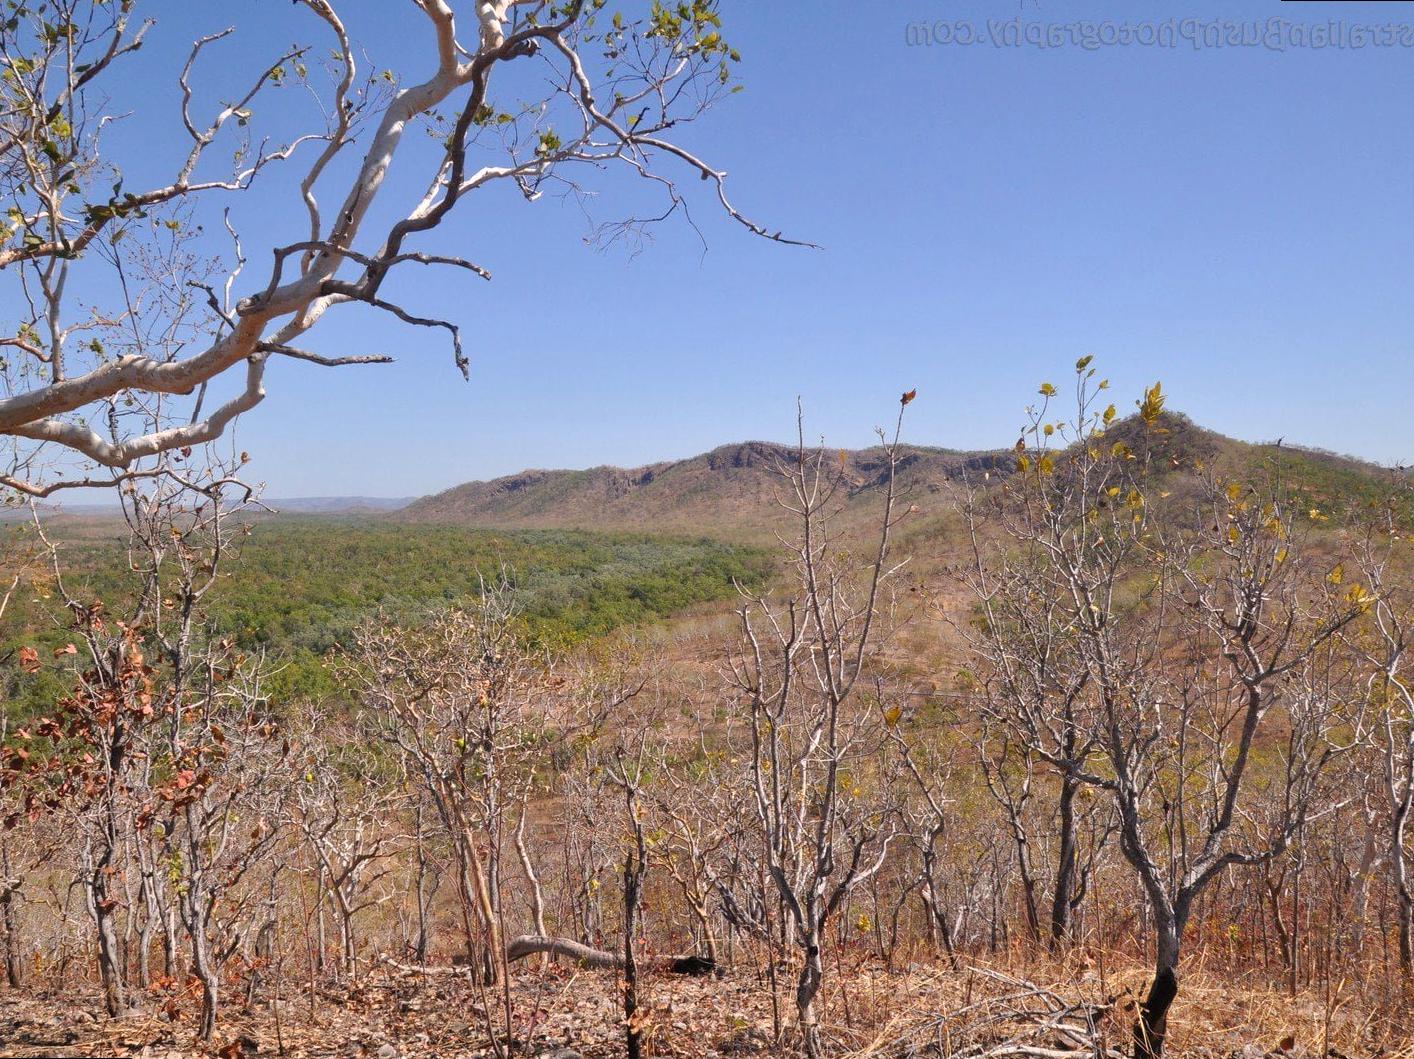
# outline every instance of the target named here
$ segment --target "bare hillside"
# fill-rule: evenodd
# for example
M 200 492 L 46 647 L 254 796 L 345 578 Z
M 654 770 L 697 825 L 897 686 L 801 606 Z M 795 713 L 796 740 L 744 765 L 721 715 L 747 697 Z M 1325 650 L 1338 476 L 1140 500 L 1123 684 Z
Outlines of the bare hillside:
M 551 527 L 686 532 L 748 531 L 776 526 L 785 516 L 777 502 L 781 463 L 795 458 L 789 446 L 764 441 L 727 445 L 695 457 L 629 469 L 605 466 L 582 470 L 531 470 L 485 482 L 470 482 L 417 501 L 407 507 L 400 517 L 421 521 L 449 521 L 500 528 Z M 939 509 L 950 485 L 969 473 L 980 478 L 984 472 L 1008 469 L 1015 461 L 1006 451 L 963 452 L 913 446 L 903 460 L 901 479 L 913 502 L 925 511 Z M 881 449 L 842 451 L 827 458 L 843 468 L 845 513 L 868 510 L 887 477 Z
M 488 481 L 471 481 L 411 503 L 393 518 L 494 528 L 569 528 L 759 537 L 789 520 L 778 502 L 781 464 L 796 458 L 792 447 L 777 443 L 753 441 L 722 446 L 695 457 L 632 468 L 603 466 L 580 470 L 529 470 Z M 1207 469 L 1244 480 L 1276 471 L 1289 489 L 1336 508 L 1356 502 L 1388 480 L 1388 471 L 1358 460 L 1281 443 L 1247 443 L 1204 429 L 1180 414 L 1165 413 L 1160 430 L 1146 433 L 1131 418 L 1115 424 L 1109 434 L 1180 472 Z M 918 506 L 915 525 L 943 514 L 961 481 L 994 482 L 1016 469 L 1013 449 L 961 451 L 910 445 L 900 468 L 900 484 L 908 503 Z M 865 519 L 875 512 L 887 472 L 881 448 L 830 451 L 828 461 L 843 472 L 841 499 L 846 521 Z

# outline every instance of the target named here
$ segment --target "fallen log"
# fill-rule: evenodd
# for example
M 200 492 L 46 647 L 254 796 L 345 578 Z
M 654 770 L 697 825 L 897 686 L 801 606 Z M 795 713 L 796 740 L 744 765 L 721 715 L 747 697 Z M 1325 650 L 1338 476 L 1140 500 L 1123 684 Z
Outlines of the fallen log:
M 569 939 L 538 935 L 524 935 L 513 939 L 506 947 L 507 962 L 515 962 L 533 955 L 546 954 L 562 958 L 588 969 L 619 970 L 623 967 L 623 954 L 593 948 Z M 654 971 L 681 975 L 702 976 L 715 972 L 715 962 L 710 958 L 698 955 L 640 957 L 639 966 Z M 466 956 L 454 957 L 452 967 L 405 965 L 385 956 L 382 961 L 399 970 L 432 975 L 462 973 L 466 964 Z
M 538 935 L 524 935 L 513 939 L 507 947 L 507 961 L 514 962 L 529 956 L 545 953 L 571 960 L 588 969 L 623 969 L 623 954 L 596 949 L 567 939 Z M 697 955 L 647 957 L 640 958 L 639 965 L 651 970 L 675 974 L 699 976 L 713 973 L 716 964 L 711 958 Z

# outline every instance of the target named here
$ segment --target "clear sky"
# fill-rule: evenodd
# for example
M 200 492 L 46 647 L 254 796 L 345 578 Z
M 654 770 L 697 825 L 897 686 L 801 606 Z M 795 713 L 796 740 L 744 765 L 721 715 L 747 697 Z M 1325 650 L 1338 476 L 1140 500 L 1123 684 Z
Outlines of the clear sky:
M 817 252 L 762 242 L 717 217 L 704 195 L 694 205 L 708 248 L 684 224 L 669 222 L 639 254 L 585 247 L 586 222 L 578 205 L 549 198 L 531 206 L 500 192 L 464 202 L 429 247 L 465 253 L 495 271 L 493 284 L 424 270 L 399 290 L 409 309 L 452 316 L 464 326 L 473 379 L 462 382 L 441 338 L 361 310 L 331 313 L 312 344 L 326 353 L 393 352 L 397 365 L 329 370 L 288 362 L 271 365 L 268 400 L 239 424 L 239 438 L 272 496 L 423 493 L 528 467 L 631 465 L 693 454 L 733 440 L 790 436 L 796 395 L 804 399 L 811 430 L 846 448 L 871 443 L 873 425 L 892 417 L 900 390 L 919 388 L 906 433 L 914 442 L 968 448 L 1009 444 L 1040 381 L 1063 381 L 1077 356 L 1090 353 L 1126 400 L 1155 379 L 1198 423 L 1249 440 L 1285 438 L 1386 462 L 1414 462 L 1409 413 L 1414 365 L 1414 4 L 1173 1 L 1164 5 L 954 0 L 725 0 L 726 37 L 742 51 L 744 90 L 679 138 L 729 173 L 736 204 L 772 227 L 825 246 Z M 1408 23 L 1407 46 L 1327 47 L 1059 46 L 909 45 L 909 22 L 968 22 L 986 39 L 992 21 L 1138 23 L 1276 17 L 1310 25 Z M 274 0 L 228 5 L 162 0 L 146 63 L 181 61 L 193 35 L 245 20 L 226 57 L 265 55 L 292 39 L 319 39 L 313 20 Z M 375 64 L 418 74 L 428 65 L 426 25 L 407 3 L 356 0 L 339 8 Z M 283 187 L 278 200 L 240 206 L 251 257 L 298 236 L 298 201 Z M 156 158 L 183 150 L 177 123 L 154 124 L 146 149 Z M 621 179 L 601 182 L 596 215 L 612 219 Z M 427 171 L 409 163 L 403 194 Z M 232 69 L 206 67 L 218 87 Z

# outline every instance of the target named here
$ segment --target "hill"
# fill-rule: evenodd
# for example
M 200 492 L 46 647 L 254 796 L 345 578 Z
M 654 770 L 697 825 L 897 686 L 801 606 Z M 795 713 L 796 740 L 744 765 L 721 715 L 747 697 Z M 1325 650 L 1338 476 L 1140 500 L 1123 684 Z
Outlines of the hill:
M 562 528 L 707 533 L 717 536 L 759 536 L 782 525 L 788 518 L 777 502 L 782 485 L 779 467 L 794 456 L 792 447 L 764 441 L 726 445 L 699 456 L 633 468 L 603 466 L 582 470 L 530 470 L 488 481 L 472 481 L 413 502 L 392 517 L 413 522 L 449 523 L 490 528 Z M 1203 428 L 1179 413 L 1164 413 L 1158 431 L 1147 437 L 1134 417 L 1115 424 L 1109 433 L 1137 450 L 1147 448 L 1177 471 L 1209 467 L 1221 474 L 1243 479 L 1277 471 L 1292 494 L 1330 511 L 1341 511 L 1388 490 L 1393 473 L 1365 461 L 1288 444 L 1244 442 Z M 900 483 L 923 522 L 944 513 L 959 482 L 1008 475 L 1015 469 L 1015 453 L 1009 449 L 962 451 L 910 445 L 900 467 Z M 845 488 L 842 498 L 846 522 L 861 519 L 876 510 L 886 470 L 880 448 L 840 452 Z
M 531 470 L 485 482 L 470 482 L 411 503 L 398 516 L 412 521 L 450 522 L 496 528 L 577 528 L 674 532 L 749 533 L 777 526 L 786 518 L 777 501 L 782 486 L 780 467 L 795 455 L 790 445 L 755 441 L 723 446 L 702 455 L 629 469 L 605 466 L 582 470 Z M 925 509 L 939 508 L 951 485 L 965 477 L 1011 468 L 1015 458 L 1005 450 L 968 452 L 910 446 L 900 469 L 900 482 L 910 493 L 910 501 Z M 871 509 L 885 482 L 887 470 L 882 449 L 876 448 L 839 452 L 846 488 L 842 496 L 846 517 Z

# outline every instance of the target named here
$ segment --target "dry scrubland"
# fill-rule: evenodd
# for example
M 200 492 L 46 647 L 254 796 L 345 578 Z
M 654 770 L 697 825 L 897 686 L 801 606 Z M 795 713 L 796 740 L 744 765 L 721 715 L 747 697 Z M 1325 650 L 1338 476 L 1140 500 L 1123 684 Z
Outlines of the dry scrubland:
M 243 24 L 173 44 L 136 0 L 12 0 L 0 22 L 0 263 L 13 311 L 0 340 L 0 507 L 104 487 L 123 504 L 117 542 L 99 520 L 4 522 L 0 540 L 0 1053 L 34 1055 L 411 1055 L 936 1057 L 1391 1056 L 1409 1052 L 1414 951 L 1414 592 L 1410 493 L 1389 474 L 1327 454 L 1230 442 L 1165 412 L 1157 384 L 1120 415 L 1086 356 L 1062 389 L 1043 383 L 1013 449 L 965 454 L 899 445 L 900 423 L 861 453 L 750 443 L 644 469 L 534 472 L 453 489 L 374 525 L 259 518 L 235 424 L 280 386 L 285 410 L 332 452 L 380 418 L 334 423 L 318 388 L 271 364 L 312 372 L 391 359 L 325 320 L 392 319 L 437 342 L 462 376 L 487 352 L 474 303 L 412 278 L 439 269 L 479 286 L 502 264 L 451 256 L 496 243 L 437 228 L 459 203 L 615 203 L 586 241 L 640 247 L 658 223 L 708 203 L 733 230 L 782 245 L 812 246 L 736 205 L 726 172 L 676 139 L 740 87 L 718 0 L 417 0 L 416 4 L 266 3 Z M 661 336 L 626 288 L 608 316 L 541 282 L 542 308 L 493 352 L 513 358 L 592 312 L 632 340 L 731 339 L 691 284 L 666 301 L 673 323 Z M 543 404 L 533 386 L 503 396 L 520 413 Z M 574 278 L 551 256 L 524 276 Z M 682 397 L 647 394 L 648 415 Z
M 10 542 L 24 593 L 50 597 L 13 639 L 11 688 L 27 694 L 5 727 L 4 938 L 9 989 L 0 1003 L 0 1055 L 629 1055 L 993 1056 L 1395 1056 L 1411 1050 L 1408 814 L 1414 745 L 1406 647 L 1411 617 L 1406 495 L 1397 482 L 1332 458 L 1241 448 L 1165 413 L 1156 387 L 1129 421 L 1096 404 L 1087 362 L 1079 363 L 1074 420 L 1035 415 L 1025 445 L 975 478 L 929 484 L 896 441 L 873 453 L 869 476 L 836 452 L 778 451 L 769 468 L 780 500 L 751 531 L 776 540 L 777 571 L 725 601 L 711 581 L 757 568 L 752 552 L 568 534 L 507 538 L 534 566 L 558 569 L 551 594 L 494 566 L 455 600 L 342 613 L 312 675 L 281 683 L 278 674 L 311 645 L 225 635 L 219 615 L 251 613 L 237 542 L 278 530 L 157 485 L 130 504 L 131 588 L 64 564 L 95 555 L 87 530 L 70 550 L 50 539 Z M 698 592 L 678 617 L 642 626 L 677 596 L 623 596 L 608 613 L 582 602 L 647 576 Z M 460 539 L 422 531 L 416 547 L 435 559 Z M 725 504 L 740 505 L 740 466 L 728 464 Z M 576 600 L 568 626 L 544 599 Z M 343 538 L 381 556 L 379 536 Z M 112 587 L 102 607 L 78 589 Z

